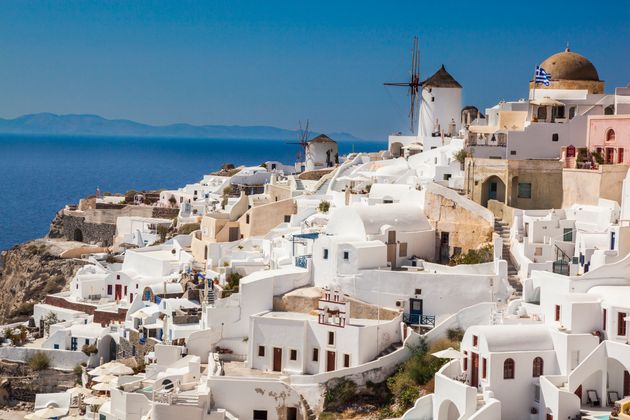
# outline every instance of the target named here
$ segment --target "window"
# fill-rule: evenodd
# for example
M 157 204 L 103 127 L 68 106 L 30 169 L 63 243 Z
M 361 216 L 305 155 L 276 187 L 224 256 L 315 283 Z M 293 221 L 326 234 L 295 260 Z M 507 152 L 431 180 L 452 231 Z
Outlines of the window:
M 512 155 L 516 155 L 517 153 L 515 150 L 511 150 L 510 153 Z
M 555 134 L 552 134 L 552 142 L 558 142 L 559 140 L 559 135 L 557 133 L 553 133 Z
M 319 358 L 319 349 L 317 348 L 313 348 L 312 359 L 313 362 L 318 362 Z
M 514 379 L 515 373 L 515 363 L 513 359 L 509 358 L 505 360 L 504 365 L 504 379 Z
M 575 117 L 576 111 L 576 107 L 571 107 L 569 110 L 569 119 L 571 119 Z
M 572 242 L 573 240 L 573 229 L 571 228 L 564 228 L 563 231 L 563 240 L 567 242 Z
M 415 289 L 415 290 L 414 294 L 416 295 L 420 295 L 422 293 L 422 289 Z
M 555 318 L 554 316 L 555 321 L 560 321 L 561 308 L 560 305 L 555 305 Z
M 350 367 L 350 355 L 348 354 L 344 354 L 344 367 Z
M 626 313 L 622 312 L 618 312 L 618 335 L 621 336 L 625 336 L 626 334 L 626 323 L 625 316 L 626 318 Z
M 486 358 L 482 358 L 482 379 L 486 379 L 487 375 L 487 360 Z
M 258 346 L 258 356 L 260 357 L 264 357 L 265 355 L 265 346 Z
M 543 373 L 543 369 L 544 363 L 542 358 L 540 357 L 536 357 L 533 361 L 533 369 L 532 376 L 535 377 L 539 377 L 544 374 Z
M 613 129 L 609 129 L 606 133 L 606 139 L 605 137 L 606 142 L 611 142 L 615 141 L 615 133 Z
M 76 337 L 72 337 L 71 340 L 71 349 L 72 351 L 76 351 L 78 348 L 78 344 L 77 339 Z
M 468 352 L 466 351 L 464 351 L 463 368 L 464 371 L 467 371 L 468 369 Z
M 328 335 L 328 345 L 334 345 L 334 332 L 329 332 Z
M 343 259 L 347 261 L 348 259 L 349 261 L 349 251 L 344 251 L 343 254 Z
M 477 347 L 478 345 L 478 336 L 474 335 L 473 336 L 473 347 Z
M 564 106 L 560 106 L 556 108 L 556 117 L 562 119 L 566 118 L 565 117 L 565 108 Z
M 531 198 L 531 183 L 518 183 L 518 198 L 527 198 L 527 199 Z
M 624 149 L 622 148 L 620 148 L 617 150 L 618 154 L 618 163 L 624 163 Z
M 116 278 L 118 280 L 120 280 L 120 275 L 117 275 Z
M 542 256 L 542 247 L 535 247 L 534 256 Z
M 107 293 L 108 295 L 112 295 L 112 285 L 107 285 Z
M 246 214 L 246 224 L 249 224 L 250 222 L 250 215 L 248 214 Z
M 59 349 L 59 344 L 54 344 L 53 347 L 55 349 Z
M 328 249 L 323 249 L 323 259 L 328 259 Z
M 267 410 L 253 410 L 253 420 L 267 420 Z
M 284 222 L 286 223 L 290 223 L 291 221 L 291 215 L 285 215 L 284 218 Z
M 399 248 L 399 255 L 400 257 L 404 257 L 407 256 L 407 243 L 400 243 Z
M 89 345 L 89 340 L 87 337 L 85 340 L 85 345 Z
M 602 328 L 605 332 L 606 329 L 607 319 L 607 309 L 604 308 L 603 311 L 603 319 Z
M 291 349 L 290 352 L 290 360 L 294 361 L 297 360 L 297 350 L 293 349 Z
M 127 291 L 128 287 L 126 286 L 124 286 L 124 295 L 127 295 Z

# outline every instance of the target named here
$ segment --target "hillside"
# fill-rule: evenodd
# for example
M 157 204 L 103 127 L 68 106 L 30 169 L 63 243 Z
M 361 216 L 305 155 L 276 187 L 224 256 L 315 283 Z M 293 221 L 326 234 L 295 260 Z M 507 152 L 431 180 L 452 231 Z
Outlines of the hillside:
M 285 140 L 297 140 L 297 131 L 268 126 L 216 125 L 195 125 L 182 123 L 159 126 L 144 124 L 129 120 L 121 119 L 107 119 L 97 115 L 77 114 L 59 115 L 50 113 L 27 114 L 13 119 L 0 119 L 0 133 L 9 134 L 79 135 L 124 136 L 157 137 L 219 138 Z M 326 133 L 335 140 L 346 141 L 355 141 L 361 140 L 349 133 L 341 132 Z M 313 136 L 320 134 L 313 132 Z

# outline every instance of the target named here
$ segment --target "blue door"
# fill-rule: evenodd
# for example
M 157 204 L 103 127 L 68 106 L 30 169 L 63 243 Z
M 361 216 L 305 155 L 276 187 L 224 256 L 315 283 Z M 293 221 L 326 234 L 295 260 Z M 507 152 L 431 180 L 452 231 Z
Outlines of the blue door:
M 489 185 L 488 199 L 496 200 L 497 196 L 497 182 L 492 182 Z
M 611 232 L 610 249 L 610 250 L 614 250 L 615 246 L 615 232 Z
M 423 313 L 423 303 L 422 299 L 418 299 L 410 298 L 410 313 L 409 320 L 411 324 L 419 324 Z

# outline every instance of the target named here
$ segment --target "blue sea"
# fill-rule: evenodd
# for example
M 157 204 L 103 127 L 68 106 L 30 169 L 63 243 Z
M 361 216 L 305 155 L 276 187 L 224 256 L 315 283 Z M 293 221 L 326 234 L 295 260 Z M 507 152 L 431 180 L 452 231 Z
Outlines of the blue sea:
M 151 138 L 60 136 L 28 136 L 0 135 L 0 250 L 7 249 L 16 244 L 45 235 L 56 212 L 68 203 L 78 203 L 79 199 L 95 193 L 97 187 L 104 192 L 125 192 L 131 189 L 172 189 L 200 180 L 204 174 L 218 170 L 223 163 L 252 165 L 271 160 L 278 160 L 291 165 L 295 160 L 298 147 L 279 140 Z M 353 151 L 376 151 L 386 149 L 386 142 L 359 141 L 354 143 L 339 142 L 340 155 Z

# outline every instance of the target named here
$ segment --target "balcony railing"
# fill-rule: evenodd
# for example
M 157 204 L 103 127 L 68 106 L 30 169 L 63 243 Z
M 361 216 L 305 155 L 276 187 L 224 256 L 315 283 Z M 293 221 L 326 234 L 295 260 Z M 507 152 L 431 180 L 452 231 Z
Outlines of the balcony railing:
M 308 259 L 312 256 L 308 255 L 301 255 L 303 256 L 298 256 L 296 257 L 296 261 L 295 263 L 297 267 L 306 268 L 308 267 Z
M 414 314 L 408 313 L 404 313 L 403 317 L 403 321 L 409 324 L 414 325 L 427 325 L 435 327 L 435 316 L 431 315 Z

